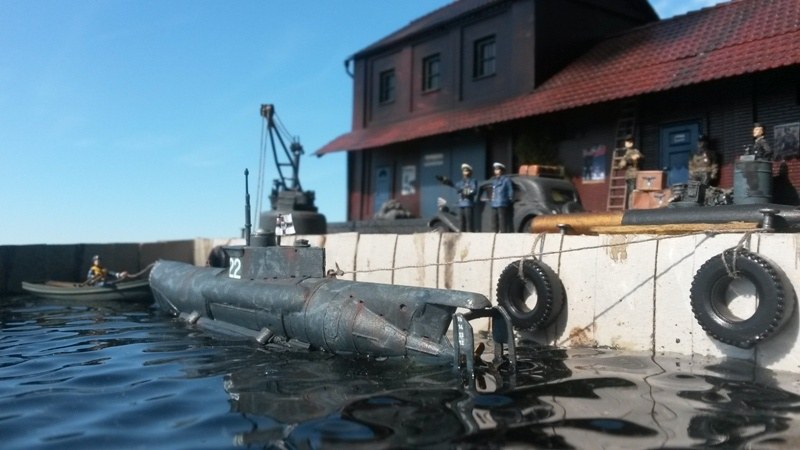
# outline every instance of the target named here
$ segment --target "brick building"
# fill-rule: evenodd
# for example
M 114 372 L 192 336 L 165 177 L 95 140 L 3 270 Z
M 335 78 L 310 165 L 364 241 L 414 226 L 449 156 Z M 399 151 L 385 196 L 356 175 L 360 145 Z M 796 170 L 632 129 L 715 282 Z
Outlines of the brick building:
M 577 187 L 588 211 L 602 211 L 610 208 L 609 185 L 613 153 L 623 135 L 632 132 L 645 158 L 643 169 L 664 170 L 668 183 L 686 181 L 688 159 L 701 133 L 707 136 L 721 160 L 720 187 L 733 185 L 733 161 L 752 140 L 752 123 L 763 122 L 771 144 L 786 151 L 787 162 L 774 162 L 774 174 L 783 176 L 776 185 L 775 202 L 799 204 L 796 187 L 800 185 L 797 139 L 800 128 L 800 3 L 796 0 L 736 0 L 661 21 L 646 0 L 458 0 L 415 21 L 353 55 L 347 62 L 354 81 L 352 130 L 318 149 L 317 156 L 336 151 L 348 151 L 348 220 L 369 218 L 386 199 L 395 198 L 414 214 L 423 217 L 435 214 L 437 196 L 453 196 L 452 191 L 436 183 L 435 175 L 458 177 L 461 162 L 471 163 L 478 177 L 488 177 L 493 160 L 514 167 L 528 163 L 562 164 Z

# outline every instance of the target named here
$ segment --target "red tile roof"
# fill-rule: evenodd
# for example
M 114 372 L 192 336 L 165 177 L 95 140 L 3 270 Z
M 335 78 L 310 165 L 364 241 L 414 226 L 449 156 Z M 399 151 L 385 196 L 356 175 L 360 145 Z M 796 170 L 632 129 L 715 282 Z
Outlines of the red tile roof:
M 388 125 L 356 130 L 338 137 L 317 151 L 317 155 L 344 150 L 360 150 L 563 110 L 726 78 L 800 64 L 800 0 L 734 0 L 722 4 L 640 27 L 602 42 L 559 72 L 532 93 L 494 104 L 467 109 L 449 110 L 415 117 Z

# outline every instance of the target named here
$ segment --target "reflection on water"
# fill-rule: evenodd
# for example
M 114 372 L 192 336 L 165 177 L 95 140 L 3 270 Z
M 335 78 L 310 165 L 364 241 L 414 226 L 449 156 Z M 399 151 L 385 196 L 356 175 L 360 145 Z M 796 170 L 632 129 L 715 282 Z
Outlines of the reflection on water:
M 713 447 L 794 448 L 800 441 L 799 376 L 760 370 L 745 362 L 644 355 L 594 349 L 565 351 L 520 343 L 519 369 L 515 374 L 486 372 L 477 379 L 478 390 L 467 390 L 448 366 L 426 366 L 398 360 L 363 361 L 280 346 L 260 348 L 252 342 L 215 336 L 164 316 L 147 305 L 114 302 L 82 304 L 23 298 L 0 299 L 0 434 L 3 448 L 315 448 L 484 447 L 603 448 Z

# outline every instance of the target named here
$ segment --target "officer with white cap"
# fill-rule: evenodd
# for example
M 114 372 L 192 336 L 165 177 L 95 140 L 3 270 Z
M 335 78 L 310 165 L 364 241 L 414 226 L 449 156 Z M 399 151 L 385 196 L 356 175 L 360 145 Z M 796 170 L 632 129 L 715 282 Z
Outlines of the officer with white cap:
M 513 217 L 513 186 L 509 178 L 505 173 L 506 168 L 502 163 L 496 162 L 493 164 L 494 174 L 492 181 L 492 194 L 491 198 L 492 210 L 491 222 L 492 226 L 492 231 L 504 233 L 513 232 L 513 227 L 512 223 Z
M 473 169 L 468 163 L 462 163 L 461 167 L 462 175 L 462 179 L 458 181 L 454 187 L 457 191 L 459 195 L 459 202 L 458 200 L 459 212 L 460 230 L 463 232 L 471 232 L 475 231 L 474 226 L 473 210 L 477 189 L 477 181 L 472 177 Z

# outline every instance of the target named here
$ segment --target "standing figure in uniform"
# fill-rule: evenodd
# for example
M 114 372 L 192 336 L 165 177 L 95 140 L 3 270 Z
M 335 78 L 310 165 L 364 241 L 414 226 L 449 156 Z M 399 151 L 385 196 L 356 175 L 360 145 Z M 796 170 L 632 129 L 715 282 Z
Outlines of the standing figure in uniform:
M 699 182 L 703 185 L 711 185 L 717 180 L 719 169 L 716 156 L 714 152 L 709 147 L 708 139 L 704 135 L 700 135 L 696 152 L 693 154 L 688 163 L 689 177 L 690 180 Z
M 771 160 L 773 156 L 773 152 L 765 137 L 765 133 L 763 125 L 761 123 L 755 122 L 753 128 L 753 134 L 754 142 L 752 146 L 748 148 L 745 154 L 748 155 L 753 155 L 755 160 Z
M 493 232 L 508 233 L 513 231 L 513 227 L 512 223 L 513 217 L 513 185 L 509 178 L 505 173 L 505 166 L 498 162 L 493 163 L 494 175 L 492 179 L 492 193 L 491 200 L 492 210 L 491 223 Z
M 618 169 L 626 169 L 625 175 L 626 187 L 627 187 L 624 205 L 626 210 L 629 208 L 631 195 L 635 188 L 636 180 L 639 169 L 639 164 L 643 157 L 642 153 L 634 147 L 633 135 L 627 135 L 624 142 L 625 152 L 618 165 Z
M 461 164 L 462 179 L 457 182 L 455 186 L 459 196 L 458 207 L 459 205 L 459 212 L 460 230 L 463 232 L 471 232 L 475 231 L 474 224 L 474 216 L 473 211 L 474 203 L 477 192 L 477 182 L 472 176 L 472 167 L 466 163 Z

